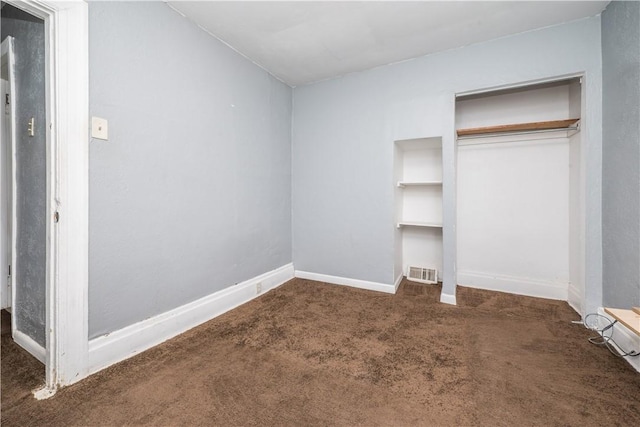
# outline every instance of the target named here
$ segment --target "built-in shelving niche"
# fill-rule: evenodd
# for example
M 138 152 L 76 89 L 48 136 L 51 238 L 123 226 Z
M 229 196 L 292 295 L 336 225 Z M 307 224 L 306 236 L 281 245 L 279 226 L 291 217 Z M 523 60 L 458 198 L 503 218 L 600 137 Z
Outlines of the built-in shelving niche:
M 440 276 L 442 269 L 442 137 L 430 137 L 395 141 L 395 161 L 394 165 L 396 216 L 395 224 L 398 229 L 396 239 L 396 264 L 405 276 L 409 265 L 413 266 L 437 269 Z

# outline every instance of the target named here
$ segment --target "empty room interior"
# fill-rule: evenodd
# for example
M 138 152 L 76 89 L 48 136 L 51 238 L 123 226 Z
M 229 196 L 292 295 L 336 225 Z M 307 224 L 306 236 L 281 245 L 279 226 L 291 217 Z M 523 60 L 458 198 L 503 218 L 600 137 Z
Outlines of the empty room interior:
M 0 148 L 1 418 L 3 425 L 379 425 L 383 426 L 640 425 L 640 1 L 367 2 L 62 1 L 2 1 L 2 82 L 4 109 Z

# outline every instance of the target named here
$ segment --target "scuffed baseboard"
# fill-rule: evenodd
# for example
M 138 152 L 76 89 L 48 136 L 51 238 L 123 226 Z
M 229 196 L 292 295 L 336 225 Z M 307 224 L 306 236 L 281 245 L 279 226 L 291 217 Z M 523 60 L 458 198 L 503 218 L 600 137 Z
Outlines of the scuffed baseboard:
M 120 361 L 124 360 L 163 342 L 216 317 L 253 299 L 262 294 L 281 285 L 294 277 L 294 265 L 290 263 L 275 270 L 266 273 L 161 314 L 89 341 L 89 358 L 88 374 L 94 373 Z M 261 292 L 257 293 L 257 285 L 261 281 Z

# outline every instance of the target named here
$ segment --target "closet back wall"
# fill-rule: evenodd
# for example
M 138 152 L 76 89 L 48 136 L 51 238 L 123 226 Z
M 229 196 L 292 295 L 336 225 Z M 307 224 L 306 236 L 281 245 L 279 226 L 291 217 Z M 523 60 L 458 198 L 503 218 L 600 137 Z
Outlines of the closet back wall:
M 109 119 L 109 141 L 93 140 L 90 144 L 90 179 L 89 332 L 91 339 L 182 305 L 291 262 L 291 190 L 290 165 L 291 89 L 160 2 L 89 2 L 90 59 L 90 114 Z
M 601 247 L 601 69 L 600 16 L 503 38 L 309 85 L 294 88 L 293 160 L 293 237 L 294 263 L 297 270 L 390 284 L 394 283 L 394 255 L 396 230 L 394 220 L 393 144 L 396 140 L 437 136 L 443 137 L 444 280 L 447 293 L 455 291 L 448 288 L 455 279 L 455 175 L 454 98 L 457 93 L 585 72 L 586 102 L 584 123 L 586 182 L 586 269 L 587 305 L 593 309 L 601 304 L 602 292 Z
M 569 271 L 569 144 L 567 138 L 459 146 L 458 194 L 458 284 L 557 299 L 566 300 L 568 295 Z

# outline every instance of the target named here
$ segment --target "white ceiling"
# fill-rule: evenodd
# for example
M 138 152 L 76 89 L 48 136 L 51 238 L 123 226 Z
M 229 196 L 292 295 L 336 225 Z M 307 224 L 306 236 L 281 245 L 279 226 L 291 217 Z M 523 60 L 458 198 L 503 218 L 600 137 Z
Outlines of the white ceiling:
M 168 1 L 171 6 L 232 47 L 288 84 L 295 86 L 474 43 L 596 15 L 605 8 L 609 1 L 507 1 L 498 2 L 482 1 L 417 2 L 373 1 L 361 2 L 321 1 L 278 2 L 266 1 L 249 2 L 239 1 L 214 2 L 210 1 Z

